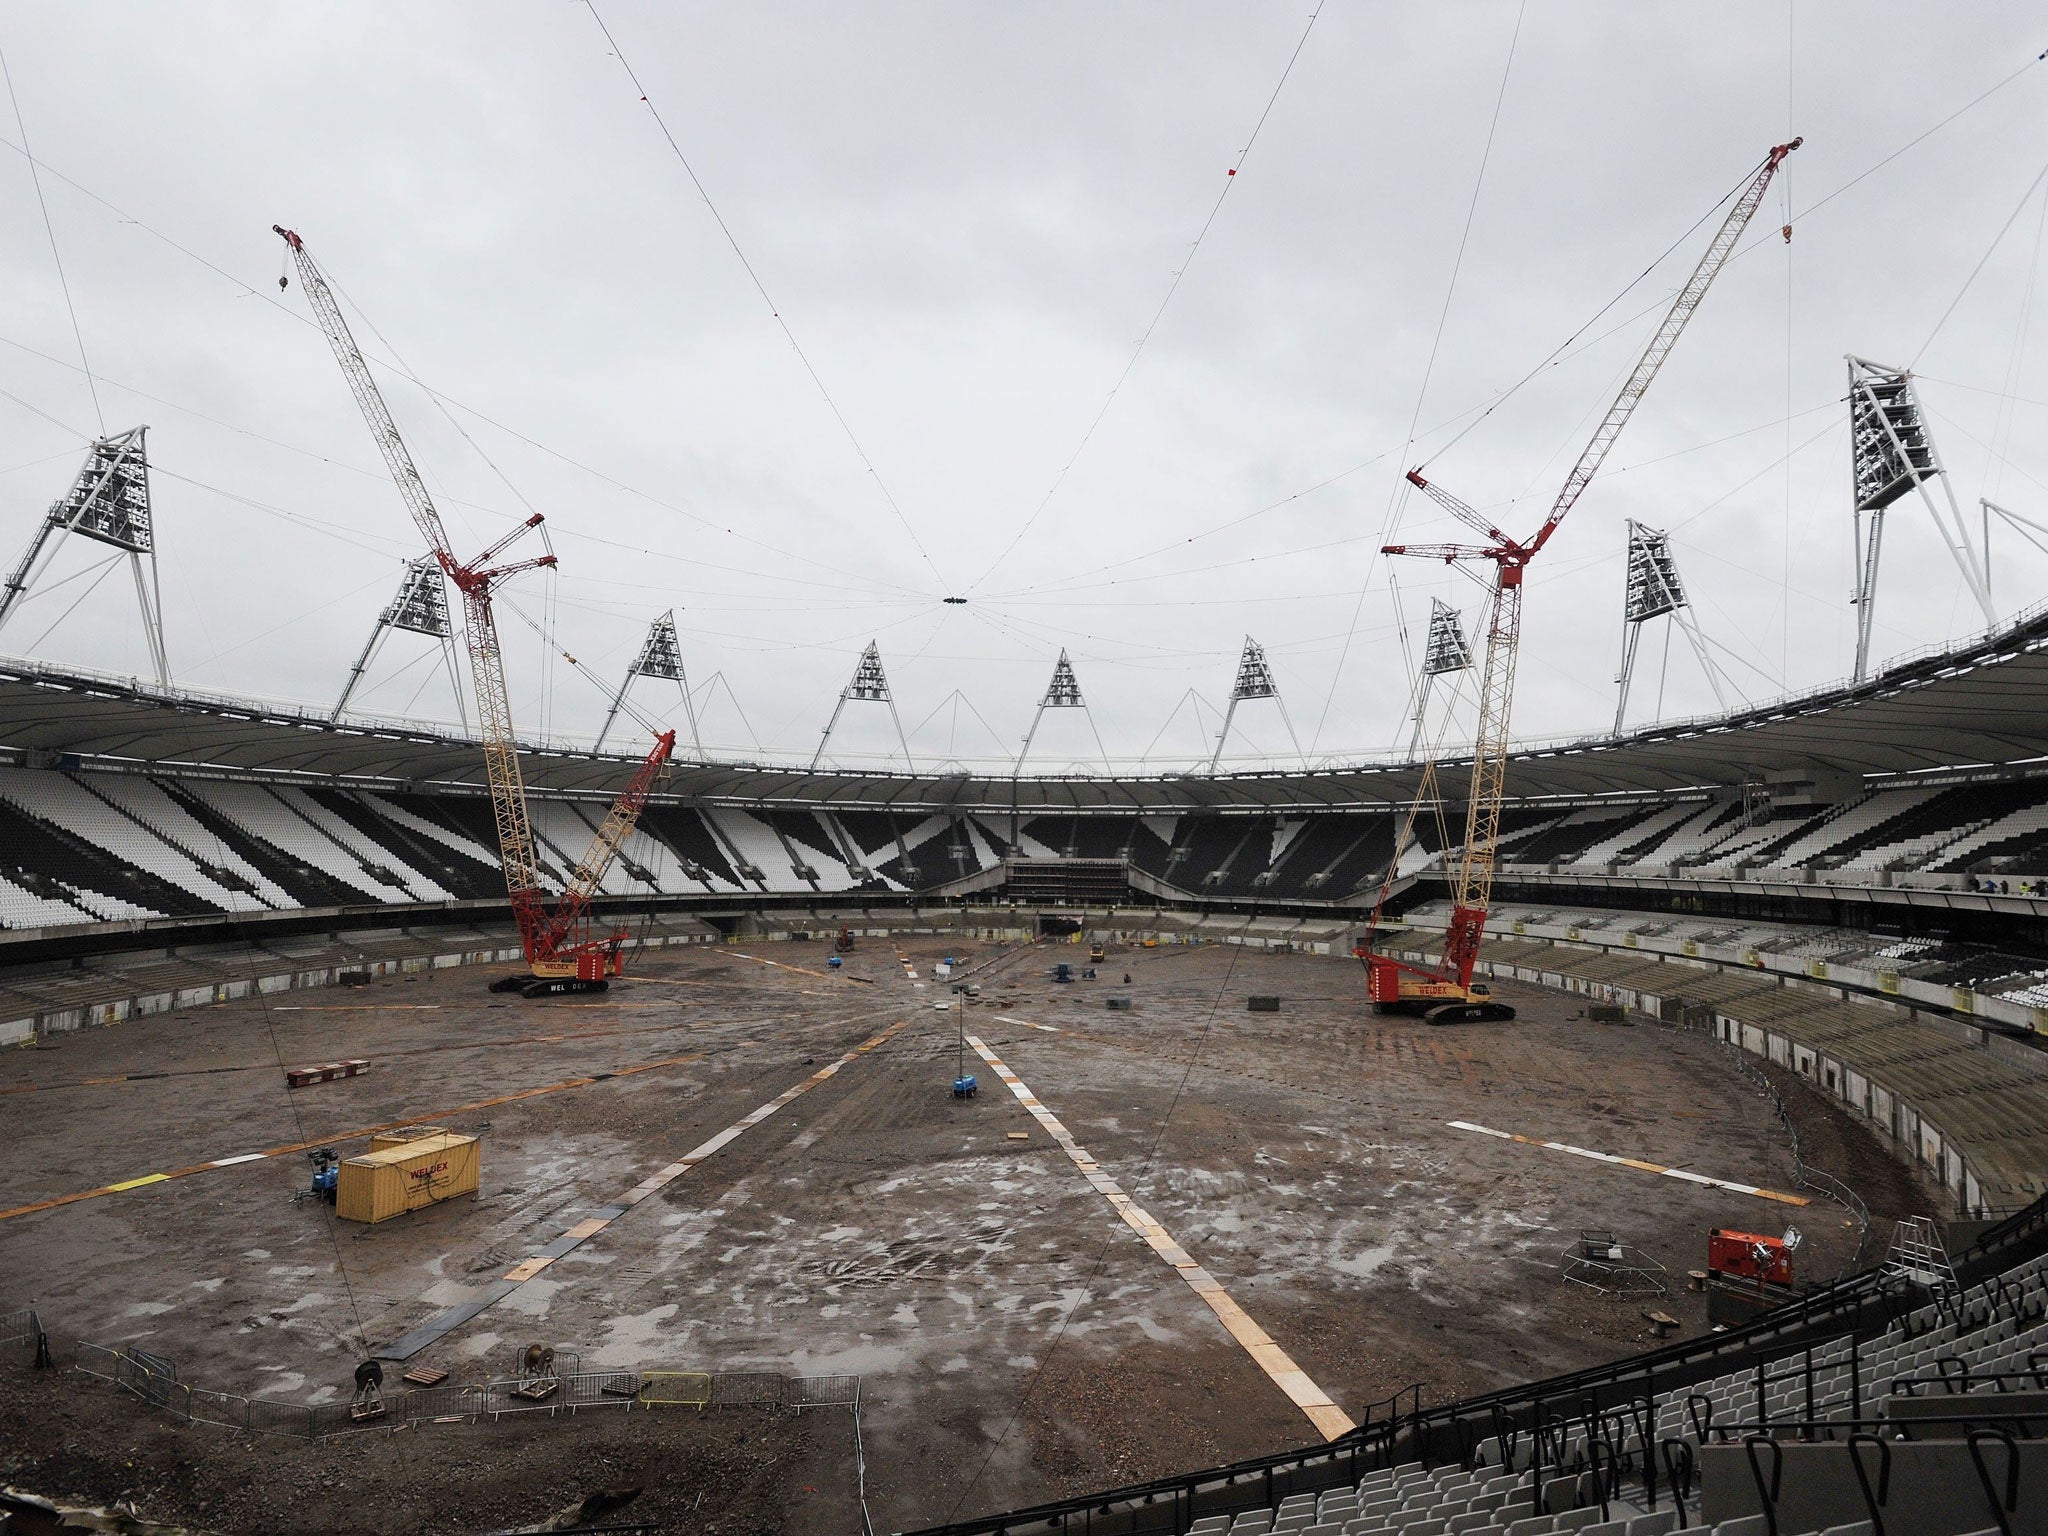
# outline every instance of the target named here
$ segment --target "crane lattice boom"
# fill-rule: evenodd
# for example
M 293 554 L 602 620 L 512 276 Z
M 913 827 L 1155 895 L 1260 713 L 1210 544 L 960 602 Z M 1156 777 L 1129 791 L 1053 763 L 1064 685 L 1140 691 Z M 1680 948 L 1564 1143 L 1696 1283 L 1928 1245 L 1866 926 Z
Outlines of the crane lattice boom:
M 465 639 L 504 877 L 526 960 L 538 972 L 553 973 L 585 951 L 601 951 L 608 961 L 603 972 L 615 975 L 621 934 L 596 942 L 582 934 L 599 881 L 629 835 L 674 747 L 674 731 L 664 733 L 613 806 L 553 912 L 547 911 L 520 767 L 502 651 L 491 602 L 495 584 L 517 572 L 556 565 L 553 553 L 494 566 L 490 564 L 517 539 L 544 521 L 538 512 L 466 563 L 455 557 L 440 516 L 324 274 L 295 232 L 273 225 L 288 246 L 308 298 L 398 490 L 437 563 L 462 596 Z
M 1460 991 L 1469 989 L 1487 917 L 1498 848 L 1520 630 L 1525 571 L 1591 482 L 1739 240 L 1782 161 L 1803 142 L 1798 139 L 1774 147 L 1731 207 L 1562 486 L 1549 513 L 1533 537 L 1521 542 L 1501 532 L 1480 512 L 1411 469 L 1406 478 L 1446 511 L 1491 541 L 1485 545 L 1384 545 L 1383 553 L 1446 560 L 1486 559 L 1496 566 L 1494 601 L 1480 685 L 1465 839 L 1453 883 L 1453 911 L 1445 936 L 1444 967 Z M 1398 963 L 1382 959 L 1387 981 L 1375 974 L 1374 997 L 1392 983 Z

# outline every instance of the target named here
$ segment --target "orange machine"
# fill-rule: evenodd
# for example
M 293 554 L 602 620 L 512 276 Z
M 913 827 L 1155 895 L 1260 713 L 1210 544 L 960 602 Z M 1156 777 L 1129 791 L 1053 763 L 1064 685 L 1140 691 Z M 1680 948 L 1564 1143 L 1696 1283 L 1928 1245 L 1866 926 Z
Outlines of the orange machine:
M 1711 1274 L 1755 1282 L 1788 1286 L 1794 1281 L 1789 1245 L 1781 1238 L 1721 1229 L 1711 1229 L 1709 1240 L 1708 1268 Z

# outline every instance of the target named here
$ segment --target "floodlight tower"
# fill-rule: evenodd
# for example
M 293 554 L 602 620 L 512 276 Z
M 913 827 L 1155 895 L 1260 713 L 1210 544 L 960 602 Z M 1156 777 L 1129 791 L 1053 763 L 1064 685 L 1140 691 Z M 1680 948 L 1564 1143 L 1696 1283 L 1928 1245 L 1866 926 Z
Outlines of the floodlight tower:
M 1849 355 L 1846 359 L 1849 383 L 1852 485 L 1857 563 L 1852 599 L 1858 625 L 1853 679 L 1861 682 L 1868 674 L 1884 510 L 1910 492 L 1918 494 L 1990 627 L 1996 620 L 1985 559 L 1976 547 L 1933 442 L 1910 372 Z M 1946 509 L 1929 492 L 1926 482 L 1939 477 Z
M 1247 700 L 1272 698 L 1277 705 L 1297 758 L 1303 755 L 1261 644 L 1246 635 L 1238 670 L 1209 770 L 1212 774 L 1216 772 L 1227 743 L 1229 731 L 1238 705 Z
M 363 675 L 392 631 L 402 630 L 437 640 L 451 682 L 458 714 L 466 731 L 468 723 L 455 649 L 454 633 L 443 583 L 444 577 L 436 561 L 428 557 L 407 562 L 397 594 L 381 611 L 366 645 L 352 668 L 330 717 L 339 721 Z
M 127 552 L 157 684 L 168 689 L 170 678 L 162 626 L 160 585 L 155 557 L 144 425 L 93 442 L 85 461 L 67 494 L 52 505 L 0 591 L 0 627 L 13 615 L 55 551 L 60 536 L 73 533 Z M 147 556 L 147 577 L 142 566 Z
M 704 756 L 696 717 L 682 660 L 674 613 L 672 608 L 653 621 L 634 660 L 630 665 L 615 694 L 602 727 L 593 746 L 593 754 L 599 751 L 624 702 L 631 683 L 637 677 L 650 677 L 673 681 L 679 688 L 697 757 Z
M 1614 730 L 1621 733 L 1643 626 L 1652 619 L 1665 617 L 1687 637 L 1712 689 L 1718 706 L 1725 712 L 1727 704 L 1721 671 L 1710 656 L 1704 636 L 1699 629 L 1670 550 L 1667 534 L 1631 519 L 1627 520 L 1627 581 L 1625 594 L 1622 663 L 1616 680 L 1619 688 Z M 1659 702 L 1661 712 L 1662 688 L 1660 679 Z
M 810 765 L 811 770 L 816 770 L 846 704 L 850 702 L 880 702 L 887 706 L 901 743 L 907 771 L 914 771 L 912 757 L 883 667 L 877 643 L 871 640 L 863 652 L 852 678 L 841 692 Z
M 1416 686 L 1409 749 L 1411 758 L 1419 748 L 1424 735 L 1427 706 L 1435 677 L 1470 670 L 1473 664 L 1470 647 L 1462 628 L 1462 614 L 1433 596 L 1431 600 L 1431 615 L 1423 662 Z
M 1079 708 L 1087 718 L 1107 769 L 1109 760 L 1100 735 L 1080 689 L 1067 653 L 1063 648 L 1046 691 L 1040 700 L 1013 769 L 1013 777 L 1020 773 L 1038 729 L 1048 709 Z

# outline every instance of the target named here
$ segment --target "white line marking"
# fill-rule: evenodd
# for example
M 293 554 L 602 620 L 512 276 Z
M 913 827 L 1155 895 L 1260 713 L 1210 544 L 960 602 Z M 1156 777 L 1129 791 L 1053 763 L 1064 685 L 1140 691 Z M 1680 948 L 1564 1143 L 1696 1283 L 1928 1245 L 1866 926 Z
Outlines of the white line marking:
M 1454 1120 L 1447 1123 L 1450 1127 L 1568 1154 L 1611 1165 L 1631 1168 L 1700 1185 L 1796 1206 L 1804 1206 L 1812 1203 L 1807 1198 L 1735 1181 L 1716 1178 L 1690 1171 L 1552 1141 L 1523 1136 L 1468 1122 Z
M 1001 1079 L 1024 1108 L 1044 1126 L 1090 1183 L 1215 1314 L 1228 1332 L 1329 1441 L 1357 1426 L 1243 1310 L 1212 1275 L 1199 1265 L 1148 1212 L 1134 1202 L 1035 1095 L 977 1036 L 967 1035 L 966 1040 Z

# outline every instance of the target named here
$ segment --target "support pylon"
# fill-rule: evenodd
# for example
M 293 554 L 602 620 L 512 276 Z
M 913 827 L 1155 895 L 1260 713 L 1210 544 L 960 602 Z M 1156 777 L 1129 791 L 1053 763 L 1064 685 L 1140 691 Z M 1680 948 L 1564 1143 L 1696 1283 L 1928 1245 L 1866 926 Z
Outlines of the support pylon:
M 672 608 L 653 621 L 639 651 L 621 681 L 593 747 L 593 753 L 598 752 L 624 702 L 631 683 L 637 677 L 650 677 L 674 681 L 679 688 L 696 754 L 700 758 L 704 756 L 692 699 L 688 687 Z
M 438 640 L 448 674 L 458 714 L 466 731 L 468 722 L 455 650 L 454 633 L 446 597 L 443 574 L 435 561 L 423 558 L 408 562 L 397 594 L 381 611 L 364 648 L 351 671 L 330 717 L 339 720 L 361 679 L 392 630 L 402 630 Z
M 1626 524 L 1628 538 L 1622 662 L 1617 676 L 1618 696 L 1614 733 L 1621 733 L 1643 626 L 1656 617 L 1664 617 L 1687 638 L 1715 696 L 1717 705 L 1724 714 L 1728 707 L 1723 673 L 1710 655 L 1705 637 L 1699 628 L 1670 550 L 1667 533 L 1629 519 Z M 1660 670 L 1657 713 L 1661 718 L 1663 675 Z M 1665 659 L 1668 664 L 1669 631 L 1667 627 Z
M 1419 748 L 1424 734 L 1427 708 L 1435 677 L 1472 669 L 1472 654 L 1462 627 L 1462 614 L 1433 596 L 1431 600 L 1431 616 L 1423 662 L 1417 678 L 1409 748 L 1411 758 Z
M 1231 725 L 1238 705 L 1247 700 L 1272 698 L 1278 708 L 1298 758 L 1303 755 L 1262 647 L 1247 634 L 1238 670 L 1210 766 L 1210 772 L 1215 774 L 1226 746 Z
M 850 682 L 843 688 L 809 766 L 815 771 L 846 704 L 851 701 L 879 702 L 887 705 L 901 744 L 907 771 L 914 771 L 912 757 L 882 664 L 877 643 L 871 640 L 863 652 Z
M 1013 776 L 1019 773 L 1047 709 L 1079 708 L 1086 716 L 1107 770 L 1110 764 L 1102 739 L 1080 689 L 1067 652 L 1063 649 L 1060 653 L 1051 680 L 1037 707 L 1013 769 Z
M 1851 601 L 1856 610 L 1857 634 L 1853 679 L 1860 682 L 1868 675 L 1885 508 L 1909 493 L 1917 493 L 1989 626 L 1996 625 L 1987 565 L 1961 512 L 1928 428 L 1910 371 L 1887 367 L 1852 355 L 1847 358 L 1850 408 L 1852 495 L 1857 563 Z M 1927 487 L 1939 478 L 1944 500 L 1938 504 Z
M 52 505 L 0 592 L 0 627 L 12 617 L 55 551 L 57 539 L 66 534 L 77 534 L 127 552 L 157 684 L 168 689 L 170 678 L 162 626 L 160 585 L 155 557 L 144 425 L 93 442 L 82 467 L 66 495 Z

